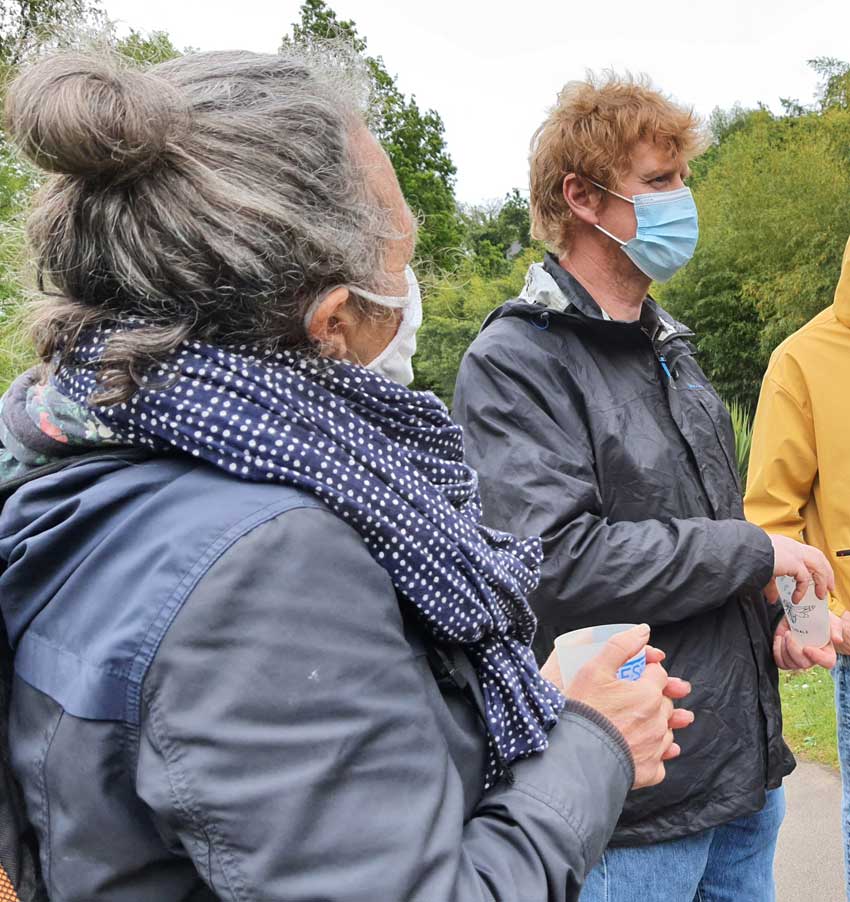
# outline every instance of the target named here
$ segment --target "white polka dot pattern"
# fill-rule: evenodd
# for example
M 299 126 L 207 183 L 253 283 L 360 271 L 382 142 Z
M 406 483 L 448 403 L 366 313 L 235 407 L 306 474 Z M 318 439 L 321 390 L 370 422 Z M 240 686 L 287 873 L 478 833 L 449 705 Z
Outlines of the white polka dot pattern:
M 492 785 L 509 762 L 543 749 L 564 701 L 557 689 L 541 678 L 529 647 L 536 623 L 525 597 L 538 581 L 542 553 L 540 539 L 522 539 L 481 526 L 477 476 L 463 461 L 462 430 L 452 422 L 444 404 L 431 393 L 413 392 L 362 367 L 288 352 L 265 357 L 249 346 L 227 349 L 192 342 L 184 345 L 164 367 L 144 378 L 142 387 L 129 402 L 93 409 L 122 442 L 162 450 L 173 448 L 209 462 L 241 479 L 287 484 L 311 492 L 359 533 L 372 556 L 389 574 L 400 597 L 414 606 L 437 641 L 462 643 L 481 681 L 491 739 L 486 785 Z M 56 386 L 81 404 L 95 391 L 98 363 L 113 328 L 100 327 L 78 343 L 74 353 L 53 375 Z

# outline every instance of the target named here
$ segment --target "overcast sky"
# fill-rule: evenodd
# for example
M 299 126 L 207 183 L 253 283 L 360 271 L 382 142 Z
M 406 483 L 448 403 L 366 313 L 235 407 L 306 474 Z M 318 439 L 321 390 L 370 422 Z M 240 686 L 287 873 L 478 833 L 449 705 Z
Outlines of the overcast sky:
M 641 2 L 637 0 L 586 0 L 581 4 L 564 0 L 336 0 L 330 3 L 340 17 L 354 19 L 372 54 L 382 56 L 404 92 L 416 95 L 421 106 L 435 108 L 445 121 L 447 145 L 457 167 L 457 196 L 466 203 L 501 197 L 513 187 L 527 189 L 527 149 L 530 136 L 564 82 L 581 77 L 587 68 L 644 71 L 664 90 L 707 116 L 715 106 L 754 105 L 761 101 L 778 110 L 780 96 L 811 102 L 818 82 L 805 60 L 822 55 L 850 60 L 850 2 L 846 0 L 718 0 L 711 2 Z M 273 51 L 298 14 L 300 0 L 105 0 L 109 16 L 139 30 L 166 30 L 178 47 Z

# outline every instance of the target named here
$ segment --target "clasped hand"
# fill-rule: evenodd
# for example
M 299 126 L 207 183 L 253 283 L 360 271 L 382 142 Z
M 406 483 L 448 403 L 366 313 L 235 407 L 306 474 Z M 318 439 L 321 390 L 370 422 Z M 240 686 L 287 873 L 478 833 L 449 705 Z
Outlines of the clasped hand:
M 650 635 L 649 626 L 641 625 L 612 637 L 597 656 L 583 666 L 568 686 L 564 687 L 555 653 L 551 655 L 541 670 L 542 675 L 557 685 L 566 696 L 589 705 L 607 717 L 622 734 L 630 748 L 635 766 L 634 788 L 656 785 L 665 778 L 665 762 L 677 757 L 682 750 L 675 741 L 673 731 L 687 727 L 694 719 L 693 713 L 686 709 L 674 707 L 673 701 L 686 697 L 691 691 L 690 684 L 678 678 L 669 676 L 661 664 L 665 656 L 664 652 L 646 644 Z M 617 670 L 646 646 L 646 669 L 640 679 L 630 682 L 617 678 Z
M 773 577 L 763 593 L 769 602 L 776 603 L 779 599 L 779 591 L 776 582 L 777 576 L 792 576 L 797 584 L 791 602 L 799 603 L 813 580 L 817 597 L 823 600 L 835 587 L 834 570 L 821 550 L 782 535 L 769 535 L 774 549 L 774 568 Z M 850 618 L 846 623 L 830 612 L 830 641 L 822 647 L 803 646 L 796 640 L 786 618 L 782 619 L 774 634 L 773 653 L 777 667 L 787 670 L 804 670 L 816 665 L 829 669 L 836 664 L 836 648 L 843 654 L 850 653 Z

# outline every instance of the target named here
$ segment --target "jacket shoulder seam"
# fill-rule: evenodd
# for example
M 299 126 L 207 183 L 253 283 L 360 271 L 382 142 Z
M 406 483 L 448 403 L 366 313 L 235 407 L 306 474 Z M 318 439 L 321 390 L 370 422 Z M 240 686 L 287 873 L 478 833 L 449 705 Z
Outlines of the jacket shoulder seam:
M 779 392 L 792 402 L 801 414 L 808 419 L 811 419 L 811 414 L 800 402 L 794 395 L 782 382 L 778 381 L 772 373 L 768 372 L 764 379 Z
M 308 508 L 323 510 L 327 509 L 317 500 L 309 497 L 298 496 L 282 504 L 280 500 L 265 505 L 220 532 L 216 538 L 206 545 L 197 558 L 186 567 L 172 592 L 160 608 L 137 647 L 127 674 L 127 693 L 125 708 L 128 721 L 137 728 L 140 721 L 141 693 L 144 680 L 160 646 L 172 623 L 198 583 L 219 558 L 240 540 L 265 523 L 293 510 Z

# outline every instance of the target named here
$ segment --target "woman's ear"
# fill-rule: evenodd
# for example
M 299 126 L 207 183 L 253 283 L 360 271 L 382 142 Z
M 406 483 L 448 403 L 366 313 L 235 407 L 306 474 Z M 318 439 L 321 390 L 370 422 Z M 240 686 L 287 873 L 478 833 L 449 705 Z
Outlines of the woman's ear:
M 339 286 L 328 293 L 315 310 L 307 330 L 309 338 L 318 345 L 323 355 L 338 360 L 348 359 L 351 331 L 356 324 L 354 315 L 348 304 L 350 293 L 347 287 Z
M 579 176 L 575 173 L 569 173 L 563 178 L 562 189 L 563 196 L 571 212 L 578 220 L 593 225 L 598 224 L 598 213 L 602 200 L 602 192 L 585 178 Z

